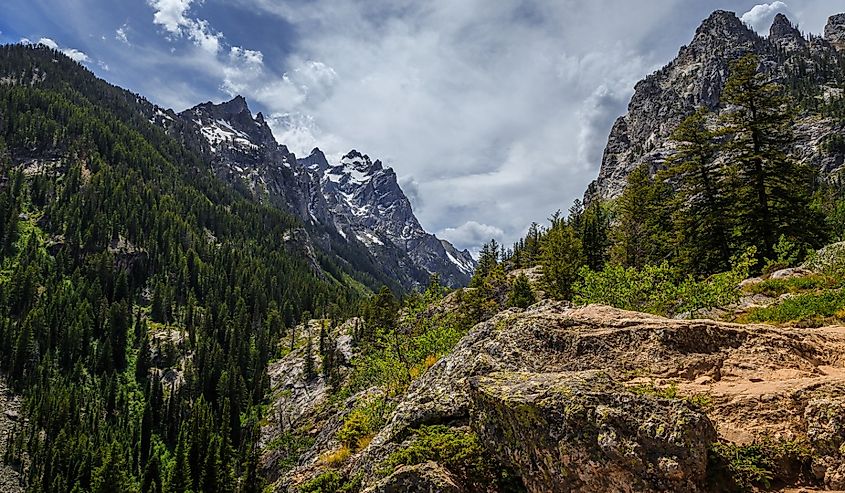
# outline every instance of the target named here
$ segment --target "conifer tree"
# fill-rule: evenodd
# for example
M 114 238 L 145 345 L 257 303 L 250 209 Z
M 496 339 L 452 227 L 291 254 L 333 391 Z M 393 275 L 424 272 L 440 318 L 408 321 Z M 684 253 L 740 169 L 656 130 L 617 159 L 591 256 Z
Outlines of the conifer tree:
M 648 165 L 643 163 L 631 172 L 625 189 L 614 205 L 615 223 L 611 236 L 613 245 L 611 255 L 613 261 L 626 267 L 640 268 L 649 264 L 657 264 L 670 257 L 669 239 L 670 221 L 667 204 L 670 196 L 670 189 L 665 183 L 650 176 Z
M 542 241 L 540 250 L 541 254 L 540 260 L 543 270 L 543 288 L 549 296 L 559 299 L 569 299 L 572 293 L 571 289 L 578 276 L 578 271 L 583 264 L 583 258 L 581 242 L 572 227 L 562 220 L 553 220 L 552 226 Z
M 304 355 L 304 368 L 303 373 L 306 381 L 311 381 L 316 377 L 315 364 L 313 349 L 312 337 L 309 330 L 307 337 Z
M 672 199 L 672 219 L 679 260 L 687 272 L 706 274 L 725 271 L 730 268 L 730 215 L 727 200 L 725 168 L 714 161 L 718 146 L 715 141 L 717 133 L 707 128 L 709 111 L 702 107 L 681 122 L 671 137 L 678 145 L 677 151 L 670 160 L 668 168 L 660 177 L 674 183 L 675 194 Z
M 793 139 L 791 128 L 794 116 L 790 102 L 782 86 L 769 80 L 767 75 L 758 72 L 759 59 L 754 55 L 747 55 L 731 63 L 731 72 L 722 95 L 722 102 L 729 107 L 723 119 L 725 129 L 731 136 L 726 145 L 730 165 L 731 183 L 731 206 L 737 216 L 737 227 L 742 247 L 757 246 L 759 263 L 774 258 L 774 246 L 781 235 L 797 243 L 816 246 L 824 236 L 819 226 L 824 222 L 810 209 L 810 193 L 813 177 L 811 170 L 788 155 Z
M 609 217 L 602 203 L 598 201 L 594 201 L 583 211 L 580 223 L 580 229 L 579 229 L 585 265 L 595 271 L 601 270 L 604 266 L 608 259 L 608 250 L 610 245 L 609 236 Z
M 470 287 L 477 288 L 481 286 L 487 277 L 495 268 L 499 262 L 499 246 L 495 239 L 491 239 L 490 242 L 484 244 L 481 249 L 476 269 L 469 285 Z
M 536 302 L 536 298 L 532 289 L 527 276 L 523 273 L 518 275 L 514 280 L 508 296 L 508 306 L 513 307 L 526 308 Z

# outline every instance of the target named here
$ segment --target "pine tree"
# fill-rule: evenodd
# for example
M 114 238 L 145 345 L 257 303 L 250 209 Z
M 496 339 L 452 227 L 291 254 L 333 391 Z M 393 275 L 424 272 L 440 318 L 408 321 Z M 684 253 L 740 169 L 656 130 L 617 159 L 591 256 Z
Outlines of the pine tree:
M 787 155 L 793 140 L 791 129 L 794 117 L 791 104 L 782 86 L 767 79 L 766 74 L 758 73 L 759 59 L 754 55 L 747 55 L 731 63 L 731 72 L 722 95 L 722 103 L 730 106 L 723 119 L 726 130 L 731 136 L 725 147 L 729 157 L 731 181 L 731 206 L 737 215 L 737 225 L 742 247 L 756 246 L 760 265 L 766 259 L 774 259 L 774 245 L 782 235 L 794 242 L 812 246 L 819 245 L 824 235 L 820 228 L 823 222 L 810 208 L 810 196 L 813 174 L 808 168 Z
M 541 256 L 540 261 L 543 271 L 543 288 L 549 296 L 559 299 L 569 299 L 572 293 L 571 289 L 577 279 L 579 270 L 583 265 L 582 245 L 580 240 L 571 226 L 562 221 L 554 221 L 552 226 L 543 239 L 541 245 Z
M 477 288 L 481 286 L 486 278 L 495 268 L 499 263 L 499 246 L 495 239 L 491 239 L 490 242 L 484 244 L 481 249 L 476 269 L 469 285 L 470 287 Z
M 608 259 L 609 248 L 610 244 L 609 237 L 609 227 L 610 229 L 609 217 L 602 203 L 598 201 L 595 201 L 583 211 L 580 223 L 580 236 L 584 258 L 585 265 L 595 271 L 602 270 Z
M 670 221 L 667 205 L 670 195 L 670 189 L 665 183 L 650 176 L 648 165 L 644 163 L 635 168 L 629 176 L 626 188 L 614 205 L 615 223 L 611 233 L 612 241 L 611 257 L 613 261 L 626 267 L 640 268 L 649 264 L 658 264 L 670 257 L 669 237 Z
M 675 194 L 671 202 L 674 229 L 679 261 L 687 272 L 706 274 L 725 271 L 730 268 L 730 217 L 725 188 L 726 180 L 724 167 L 714 161 L 718 146 L 715 141 L 717 133 L 707 128 L 709 111 L 702 107 L 681 122 L 671 137 L 678 145 L 677 152 L 669 161 L 669 167 L 660 177 L 674 183 Z
M 305 349 L 303 357 L 304 361 L 303 373 L 305 380 L 310 382 L 316 377 L 315 362 L 313 351 L 312 337 L 309 330 L 307 337 Z
M 508 306 L 513 307 L 526 308 L 536 302 L 536 298 L 530 284 L 527 276 L 523 273 L 518 275 L 514 280 L 508 296 Z

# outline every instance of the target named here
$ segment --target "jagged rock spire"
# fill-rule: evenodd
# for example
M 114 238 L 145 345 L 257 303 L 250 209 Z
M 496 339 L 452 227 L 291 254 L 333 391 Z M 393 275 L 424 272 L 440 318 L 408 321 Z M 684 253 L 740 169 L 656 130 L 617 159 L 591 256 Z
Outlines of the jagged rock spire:
M 829 17 L 827 24 L 824 31 L 824 38 L 839 51 L 845 51 L 845 13 L 841 13 Z
M 756 34 L 738 18 L 734 12 L 718 10 L 712 13 L 708 18 L 704 20 L 697 30 L 690 46 L 712 45 L 714 41 L 721 43 L 736 41 L 741 42 L 752 41 L 756 38 Z
M 219 105 L 220 109 L 226 113 L 233 114 L 239 114 L 245 112 L 249 112 L 249 110 L 246 99 L 240 95 L 236 95 L 232 100 L 223 103 Z
M 778 46 L 787 50 L 794 49 L 806 46 L 807 42 L 800 32 L 783 13 L 778 13 L 775 17 L 772 25 L 770 29 L 769 41 Z

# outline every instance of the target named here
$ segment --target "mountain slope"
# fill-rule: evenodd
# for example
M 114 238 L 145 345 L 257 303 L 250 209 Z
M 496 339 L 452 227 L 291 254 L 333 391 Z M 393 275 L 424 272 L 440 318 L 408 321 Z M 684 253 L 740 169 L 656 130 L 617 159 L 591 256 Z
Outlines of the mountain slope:
M 727 79 L 729 62 L 749 52 L 760 56 L 764 69 L 789 88 L 801 104 L 802 112 L 795 129 L 797 142 L 794 153 L 827 176 L 841 168 L 845 154 L 840 147 L 824 153 L 821 144 L 832 135 L 841 134 L 845 129 L 841 117 L 843 86 L 845 82 L 845 64 L 843 58 L 841 39 L 845 28 L 839 20 L 843 15 L 831 17 L 824 38 L 812 37 L 806 39 L 782 14 L 776 17 L 768 38 L 760 37 L 738 19 L 733 12 L 716 11 L 698 28 L 690 44 L 681 48 L 677 57 L 667 65 L 638 83 L 625 115 L 617 119 L 610 133 L 598 177 L 587 191 L 585 200 L 614 198 L 620 195 L 625 186 L 627 176 L 641 163 L 647 163 L 653 171 L 658 169 L 673 152 L 674 146 L 668 137 L 682 120 L 700 106 L 718 111 L 722 89 Z
M 425 285 L 431 273 L 438 274 L 444 284 L 454 287 L 467 285 L 475 264 L 468 252 L 461 252 L 424 231 L 414 215 L 409 201 L 399 186 L 394 171 L 353 150 L 338 163 L 330 164 L 319 148 L 300 160 L 283 145 L 277 143 L 262 115 L 253 116 L 243 98 L 239 96 L 222 104 L 205 103 L 183 112 L 177 117 L 186 125 L 177 131 L 188 134 L 188 139 L 196 142 L 218 176 L 259 200 L 264 200 L 293 213 L 301 219 L 312 241 L 361 270 L 361 259 L 370 259 L 364 269 L 375 277 L 388 278 L 407 289 Z M 174 121 L 164 121 L 165 125 L 174 130 Z
M 278 342 L 306 312 L 350 313 L 362 297 L 358 282 L 320 267 L 318 253 L 294 237 L 302 227 L 296 216 L 245 197 L 214 176 L 203 158 L 150 122 L 177 117 L 101 80 L 62 54 L 42 46 L 0 46 L 0 371 L 13 389 L 25 398 L 3 460 L 23 471 L 28 491 L 164 491 L 164 486 L 186 491 L 261 491 L 263 481 L 256 472 L 255 440 L 267 386 L 266 365 L 279 351 Z
M 320 149 L 314 149 L 308 157 L 300 161 L 301 165 L 321 174 L 321 189 L 330 209 L 332 223 L 339 233 L 346 238 L 353 237 L 365 245 L 380 261 L 390 258 L 394 249 L 406 254 L 416 266 L 420 267 L 426 272 L 437 273 L 445 284 L 451 286 L 462 286 L 467 283 L 475 267 L 475 262 L 467 251 L 459 251 L 447 241 L 438 239 L 424 230 L 413 213 L 410 202 L 399 186 L 394 171 L 390 168 L 384 168 L 380 161 L 371 161 L 370 157 L 354 150 L 344 156 L 338 165 L 330 165 Z

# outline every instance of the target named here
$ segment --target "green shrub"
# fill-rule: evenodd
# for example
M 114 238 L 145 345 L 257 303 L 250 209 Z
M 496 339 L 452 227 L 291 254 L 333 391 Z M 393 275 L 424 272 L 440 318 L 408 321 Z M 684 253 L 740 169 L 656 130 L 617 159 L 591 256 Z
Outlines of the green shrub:
M 440 425 L 424 426 L 414 431 L 415 438 L 409 447 L 393 452 L 383 464 L 387 473 L 398 465 L 416 465 L 430 460 L 444 465 L 452 470 L 478 473 L 483 472 L 486 467 L 484 459 L 484 451 L 476 435 L 472 432 Z
M 337 472 L 333 470 L 329 470 L 322 473 L 299 486 L 299 493 L 339 493 L 343 484 L 343 477 Z
M 627 268 L 617 265 L 608 265 L 601 271 L 592 271 L 583 267 L 580 274 L 581 279 L 574 288 L 575 292 L 574 301 L 581 304 L 597 303 L 609 305 L 619 308 L 668 316 L 700 309 L 728 305 L 737 301 L 740 295 L 739 283 L 746 278 L 753 261 L 755 250 L 752 248 L 734 261 L 734 266 L 731 271 L 714 275 L 704 280 L 697 280 L 689 276 L 679 278 L 673 268 L 666 262 L 660 265 L 649 265 L 641 269 Z
M 764 438 L 750 444 L 740 445 L 734 443 L 720 442 L 712 444 L 708 458 L 708 468 L 711 481 L 718 481 L 723 488 L 726 481 L 730 482 L 740 491 L 749 491 L 755 488 L 769 488 L 774 483 L 793 483 L 806 473 L 812 461 L 812 450 L 803 440 L 792 440 Z
M 774 305 L 752 309 L 748 314 L 740 320 L 746 322 L 777 323 L 794 322 L 804 326 L 819 326 L 825 323 L 826 319 L 833 317 L 840 320 L 845 314 L 841 312 L 845 307 L 845 291 L 841 290 L 825 291 L 815 293 L 801 294 L 785 299 Z
M 656 386 L 652 383 L 646 383 L 638 384 L 628 387 L 631 392 L 642 395 L 649 395 L 664 399 L 679 399 L 678 391 L 678 387 L 677 383 L 673 382 L 667 386 L 661 388 Z
M 766 274 L 785 268 L 792 267 L 798 264 L 801 259 L 806 256 L 806 251 L 800 244 L 792 241 L 784 235 L 780 235 L 778 242 L 774 247 L 774 252 L 777 258 L 767 260 L 766 264 L 763 269 L 763 273 Z
M 414 437 L 409 446 L 393 453 L 380 465 L 379 472 L 384 475 L 390 474 L 397 466 L 419 464 L 429 461 L 433 461 L 444 466 L 459 477 L 469 489 L 483 491 L 491 490 L 507 492 L 524 492 L 525 490 L 520 479 L 511 470 L 491 460 L 488 454 L 481 444 L 476 434 L 465 428 L 454 428 L 442 425 L 425 426 L 413 431 Z
M 296 466 L 298 461 L 299 457 L 313 445 L 314 439 L 305 435 L 302 435 L 289 432 L 285 432 L 268 443 L 266 449 L 275 451 L 277 450 L 282 453 L 282 457 L 278 462 L 278 467 L 283 471 L 289 470 Z
M 781 279 L 768 279 L 764 281 L 752 284 L 745 288 L 746 292 L 752 294 L 761 294 L 772 297 L 777 297 L 786 293 L 795 293 L 820 289 L 830 289 L 836 287 L 841 283 L 834 278 L 819 274 L 814 275 Z
M 711 448 L 711 453 L 709 458 L 711 462 L 710 467 L 711 471 L 720 471 L 727 475 L 740 491 L 747 491 L 756 486 L 766 488 L 770 487 L 770 483 L 774 477 L 772 470 L 776 465 L 767 454 L 761 444 L 757 443 L 742 446 L 731 443 L 717 442 Z

